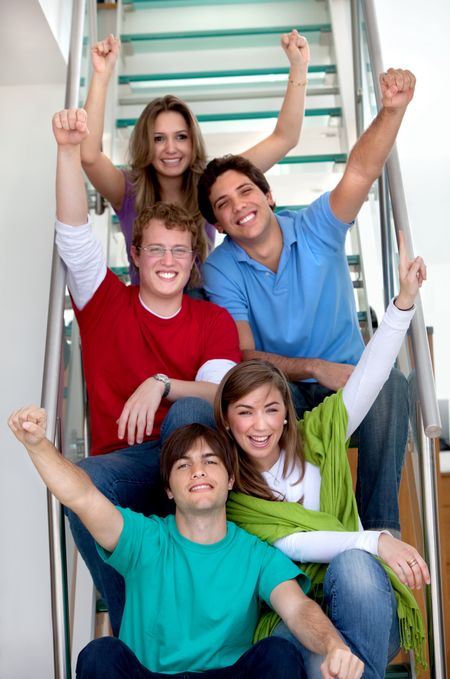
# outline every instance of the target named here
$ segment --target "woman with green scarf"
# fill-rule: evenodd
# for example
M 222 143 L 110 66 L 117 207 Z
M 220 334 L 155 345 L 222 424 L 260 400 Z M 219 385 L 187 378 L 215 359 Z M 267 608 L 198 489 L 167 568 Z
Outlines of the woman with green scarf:
M 386 531 L 364 531 L 359 520 L 347 455 L 348 440 L 373 403 L 389 374 L 414 313 L 414 300 L 427 272 L 421 257 L 407 260 L 402 234 L 400 234 L 400 292 L 388 308 L 378 330 L 372 338 L 344 388 L 331 396 L 297 422 L 287 380 L 280 371 L 267 361 L 251 360 L 235 366 L 223 379 L 216 396 L 215 413 L 217 424 L 234 441 L 239 461 L 235 485 L 228 502 L 228 518 L 257 536 L 275 545 L 302 567 L 312 580 L 312 596 L 324 605 L 330 618 L 354 653 L 365 663 L 365 678 L 383 679 L 388 661 L 402 648 L 414 650 L 418 664 L 424 664 L 423 648 L 424 630 L 420 612 L 410 590 L 419 589 L 430 581 L 427 565 L 415 548 L 397 539 Z M 321 658 L 302 648 L 272 611 L 261 617 L 256 639 L 273 633 L 290 638 L 300 649 L 309 678 L 320 677 Z

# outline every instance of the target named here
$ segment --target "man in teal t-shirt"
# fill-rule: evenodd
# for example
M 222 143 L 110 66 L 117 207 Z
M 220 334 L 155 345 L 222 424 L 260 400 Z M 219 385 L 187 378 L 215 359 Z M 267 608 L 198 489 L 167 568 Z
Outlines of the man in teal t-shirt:
M 322 610 L 301 591 L 309 587 L 309 579 L 282 553 L 226 520 L 225 505 L 234 481 L 235 457 L 230 444 L 216 431 L 197 423 L 175 431 L 164 445 L 161 458 L 161 472 L 168 496 L 175 500 L 176 514 L 165 519 L 145 517 L 130 510 L 116 507 L 96 488 L 84 472 L 61 456 L 45 435 L 46 416 L 43 410 L 32 406 L 15 412 L 9 420 L 10 427 L 27 449 L 33 462 L 50 491 L 78 515 L 97 542 L 100 555 L 124 576 L 126 584 L 126 602 L 119 638 L 106 637 L 92 641 L 78 656 L 77 679 L 117 679 L 127 677 L 147 679 L 166 676 L 184 678 L 201 672 L 205 678 L 238 679 L 291 679 L 305 677 L 301 657 L 294 645 L 283 639 L 270 637 L 252 646 L 252 638 L 263 601 L 276 610 L 299 641 L 308 648 L 324 656 L 323 676 L 357 679 L 363 674 L 363 664 L 344 643 Z

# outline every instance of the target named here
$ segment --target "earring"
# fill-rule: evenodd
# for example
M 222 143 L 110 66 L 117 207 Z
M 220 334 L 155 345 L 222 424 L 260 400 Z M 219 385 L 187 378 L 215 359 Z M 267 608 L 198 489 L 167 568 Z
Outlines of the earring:
M 283 423 L 285 426 L 288 422 L 287 418 L 286 420 L 285 418 Z

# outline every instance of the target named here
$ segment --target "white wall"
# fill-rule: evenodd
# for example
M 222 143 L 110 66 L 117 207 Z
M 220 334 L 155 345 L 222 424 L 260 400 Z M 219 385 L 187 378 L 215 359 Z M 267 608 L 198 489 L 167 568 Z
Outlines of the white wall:
M 418 76 L 415 96 L 404 119 L 398 142 L 401 164 L 416 252 L 424 256 L 428 265 L 429 279 L 422 292 L 426 324 L 434 327 L 434 342 L 437 392 L 439 398 L 450 398 L 450 356 L 447 348 L 450 334 L 450 147 L 448 124 L 450 105 L 450 91 L 448 85 L 450 74 L 450 52 L 447 45 L 448 31 L 450 24 L 450 3 L 446 0 L 429 0 L 425 3 L 408 0 L 378 0 L 375 4 L 380 27 L 384 66 L 410 68 Z
M 1 546 L 0 575 L 0 678 L 5 679 L 49 679 L 53 674 L 53 659 L 50 603 L 46 492 L 22 447 L 16 443 L 6 424 L 7 415 L 20 405 L 40 401 L 53 233 L 55 155 L 50 126 L 51 115 L 63 105 L 65 72 L 64 60 L 37 1 L 21 0 L 17 3 L 1 3 L 1 50 L 7 50 L 6 68 L 0 70 L 0 128 L 2 208 L 0 263 L 0 305 L 3 323 L 0 338 L 0 358 L 2 388 L 0 394 L 0 524 Z

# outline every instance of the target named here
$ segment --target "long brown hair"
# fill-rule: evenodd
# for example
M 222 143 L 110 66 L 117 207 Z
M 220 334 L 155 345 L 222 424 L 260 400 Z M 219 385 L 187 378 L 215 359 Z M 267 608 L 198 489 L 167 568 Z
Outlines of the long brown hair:
M 182 115 L 186 123 L 192 142 L 192 157 L 190 165 L 183 177 L 184 200 L 183 205 L 196 222 L 199 233 L 199 256 L 202 262 L 206 258 L 208 251 L 203 218 L 198 207 L 197 186 L 200 177 L 206 165 L 206 154 L 203 140 L 199 126 L 195 117 L 189 108 L 184 102 L 173 95 L 166 95 L 150 102 L 142 112 L 131 135 L 128 153 L 131 171 L 130 175 L 135 196 L 136 213 L 140 212 L 145 208 L 161 200 L 160 184 L 152 163 L 154 151 L 154 131 L 155 121 L 158 115 L 163 112 L 173 111 Z
M 238 467 L 236 471 L 234 488 L 243 493 L 267 500 L 283 500 L 283 497 L 275 496 L 262 475 L 256 468 L 246 453 L 236 442 L 229 428 L 227 416 L 229 407 L 234 403 L 260 387 L 265 386 L 276 389 L 280 392 L 286 411 L 287 422 L 279 441 L 280 449 L 285 450 L 285 460 L 283 470 L 283 477 L 287 476 L 296 463 L 300 463 L 302 471 L 296 483 L 300 482 L 303 477 L 305 465 L 305 461 L 301 439 L 297 426 L 297 418 L 288 383 L 281 371 L 267 360 L 252 359 L 241 363 L 233 367 L 222 380 L 215 397 L 214 408 L 216 423 L 219 430 L 227 434 L 235 446 L 238 458 Z

